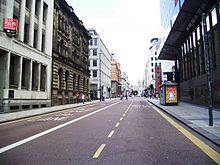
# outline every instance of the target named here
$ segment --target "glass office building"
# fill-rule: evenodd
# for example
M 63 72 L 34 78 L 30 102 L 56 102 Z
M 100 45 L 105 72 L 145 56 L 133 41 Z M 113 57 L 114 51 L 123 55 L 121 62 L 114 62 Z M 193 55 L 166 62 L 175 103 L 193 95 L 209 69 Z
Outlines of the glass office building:
M 213 106 L 219 108 L 220 106 L 220 32 L 220 0 L 204 0 L 200 1 L 190 0 L 160 0 L 161 10 L 161 24 L 164 29 L 165 42 L 159 54 L 159 59 L 173 60 L 175 63 L 174 81 L 179 83 L 180 91 L 180 100 L 191 102 L 191 103 L 207 105 L 208 96 L 207 63 L 208 59 L 205 53 L 205 44 L 207 45 L 211 69 L 211 82 Z M 204 25 L 202 22 L 202 14 L 204 14 L 205 20 L 207 27 L 208 42 L 205 42 L 204 37 Z

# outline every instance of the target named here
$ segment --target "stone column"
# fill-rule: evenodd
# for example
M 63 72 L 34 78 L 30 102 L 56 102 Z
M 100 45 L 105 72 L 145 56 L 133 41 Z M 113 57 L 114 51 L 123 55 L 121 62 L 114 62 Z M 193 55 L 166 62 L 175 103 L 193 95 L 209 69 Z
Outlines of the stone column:
M 5 72 L 4 83 L 4 87 L 2 88 L 9 89 L 9 85 L 10 71 L 10 63 L 11 53 L 9 52 L 7 52 L 6 58 L 5 63 L 6 61 Z
M 24 32 L 25 22 L 25 18 L 26 4 L 26 0 L 21 0 L 20 11 L 19 24 L 18 39 L 23 42 L 24 40 Z
M 18 74 L 19 72 L 18 79 L 18 90 L 20 90 L 22 85 L 22 67 L 23 61 L 23 57 L 21 57 L 20 56 L 19 61 Z
M 13 18 L 13 14 L 14 4 L 14 0 L 6 0 L 5 16 L 7 18 Z
M 38 38 L 37 45 L 37 49 L 41 51 L 42 47 L 42 35 L 43 21 L 43 0 L 40 0 L 39 14 L 38 17 Z
M 36 5 L 35 7 L 36 0 L 32 0 L 31 3 L 30 17 L 29 26 L 30 26 L 29 29 L 29 45 L 33 47 L 34 39 L 34 25 L 35 15 L 35 11 Z
M 30 71 L 29 84 L 28 90 L 31 91 L 32 89 L 32 73 L 33 67 L 32 69 L 33 65 L 33 61 L 30 61 Z
M 41 84 L 40 86 L 41 82 L 41 63 L 39 63 L 38 66 L 38 79 L 37 77 L 38 83 L 38 87 L 37 91 L 40 91 L 40 88 Z

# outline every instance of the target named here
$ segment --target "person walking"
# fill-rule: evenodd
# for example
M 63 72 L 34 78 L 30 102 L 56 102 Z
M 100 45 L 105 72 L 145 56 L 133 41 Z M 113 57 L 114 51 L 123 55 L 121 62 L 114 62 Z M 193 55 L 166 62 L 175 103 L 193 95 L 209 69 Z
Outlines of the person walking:
M 83 93 L 82 95 L 82 99 L 83 105 L 85 100 L 85 95 Z

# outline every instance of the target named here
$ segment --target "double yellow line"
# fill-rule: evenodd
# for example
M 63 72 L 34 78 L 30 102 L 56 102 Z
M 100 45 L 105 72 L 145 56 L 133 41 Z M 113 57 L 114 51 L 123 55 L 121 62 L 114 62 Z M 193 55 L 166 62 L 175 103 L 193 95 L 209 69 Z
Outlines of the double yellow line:
M 164 118 L 172 125 L 176 128 L 186 137 L 199 148 L 207 155 L 218 164 L 220 164 L 220 154 L 203 142 L 198 138 L 184 128 L 179 124 L 174 121 L 174 120 L 169 117 L 164 113 L 160 110 L 154 106 L 152 107 Z

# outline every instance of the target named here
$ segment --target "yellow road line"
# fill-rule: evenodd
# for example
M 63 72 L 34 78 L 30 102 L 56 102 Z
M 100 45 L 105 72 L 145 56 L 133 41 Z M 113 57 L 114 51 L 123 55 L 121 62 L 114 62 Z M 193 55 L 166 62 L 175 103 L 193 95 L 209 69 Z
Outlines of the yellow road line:
M 114 126 L 117 128 L 120 124 L 121 123 L 118 123 Z
M 112 130 L 108 136 L 108 138 L 111 138 L 113 135 L 115 131 L 116 130 Z
M 203 142 L 195 136 L 185 129 L 180 125 L 173 120 L 157 108 L 155 107 L 153 107 L 158 113 L 170 123 L 176 128 L 184 135 L 190 140 L 199 148 L 207 155 L 217 163 L 220 164 L 220 154 Z
M 93 158 L 98 158 L 102 151 L 106 145 L 107 144 L 102 144 L 97 150 L 93 156 Z
M 123 119 L 123 117 L 121 117 L 120 120 L 121 122 Z

